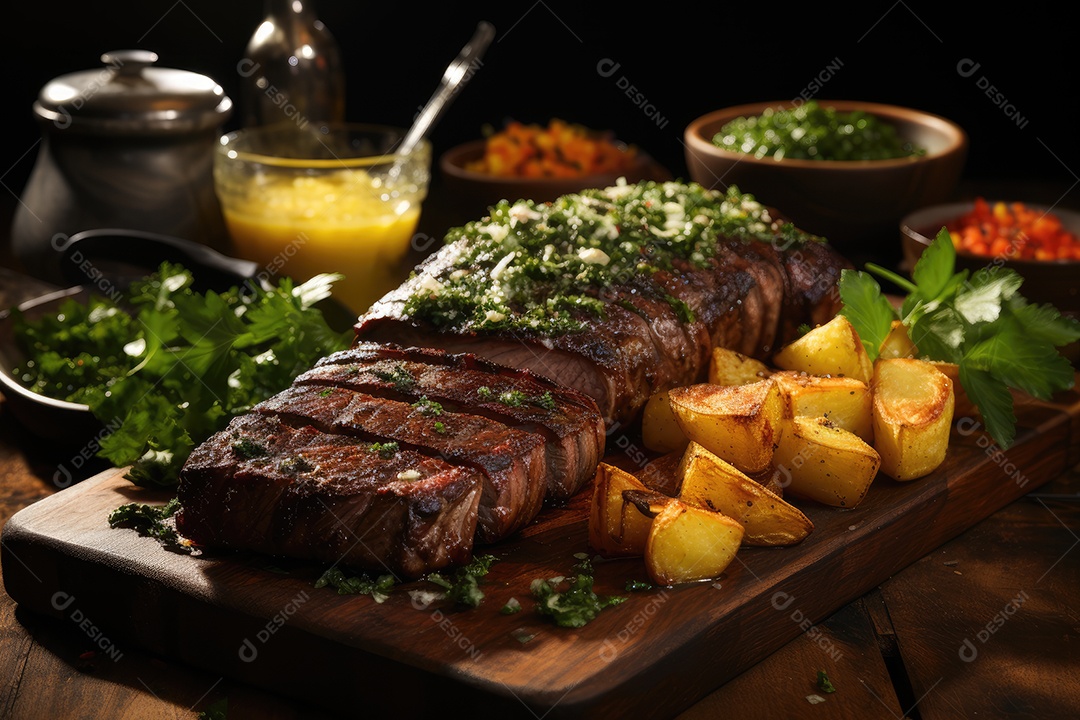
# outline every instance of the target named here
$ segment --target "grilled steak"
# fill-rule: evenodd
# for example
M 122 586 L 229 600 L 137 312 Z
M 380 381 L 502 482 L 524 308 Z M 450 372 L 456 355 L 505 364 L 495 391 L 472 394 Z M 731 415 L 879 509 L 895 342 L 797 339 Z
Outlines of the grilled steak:
M 547 500 L 563 501 L 589 481 L 604 450 L 604 422 L 591 398 L 527 371 L 506 368 L 468 355 L 390 345 L 362 344 L 327 357 L 294 381 L 293 386 L 263 402 L 196 449 L 183 470 L 178 493 L 182 508 L 177 523 L 181 533 L 196 543 L 324 560 L 412 577 L 466 559 L 476 543 L 489 544 L 513 534 L 534 519 Z
M 182 507 L 177 519 L 178 532 L 201 545 L 259 552 L 417 577 L 426 572 L 467 561 L 472 555 L 483 479 L 479 471 L 409 449 L 380 457 L 378 447 L 349 435 L 329 434 L 310 425 L 292 424 L 275 415 L 255 413 L 235 418 L 228 427 L 195 449 L 185 466 L 179 491 Z
M 818 238 L 807 236 L 769 215 L 769 211 L 736 191 L 725 196 L 674 183 L 592 191 L 552 205 L 502 204 L 482 223 L 467 225 L 452 241 L 422 264 L 407 282 L 375 304 L 356 324 L 357 340 L 434 346 L 453 352 L 470 352 L 511 367 L 527 368 L 588 394 L 596 401 L 609 427 L 634 421 L 653 392 L 702 380 L 713 347 L 724 346 L 764 360 L 783 344 L 797 337 L 799 326 L 825 323 L 840 307 L 834 291 L 842 269 L 851 265 Z M 703 241 L 682 254 L 673 251 L 658 259 L 665 232 L 638 211 L 649 204 L 677 206 L 666 211 L 677 229 L 699 234 Z M 756 214 L 729 231 L 725 226 L 726 214 Z M 559 258 L 550 280 L 537 255 Z M 568 329 L 534 328 L 537 317 L 550 324 L 577 325 Z M 553 310 L 550 297 L 571 298 Z M 583 280 L 566 285 L 567 272 Z M 693 211 L 703 214 L 692 222 L 684 221 Z M 742 231 L 756 222 L 753 233 Z

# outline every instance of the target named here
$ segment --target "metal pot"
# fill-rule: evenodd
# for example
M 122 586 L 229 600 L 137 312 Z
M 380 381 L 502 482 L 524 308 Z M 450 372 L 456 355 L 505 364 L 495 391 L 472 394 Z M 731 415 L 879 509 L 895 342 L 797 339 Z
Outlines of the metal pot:
M 71 235 L 99 228 L 123 228 L 159 233 L 197 242 L 226 253 L 230 245 L 212 179 L 214 151 L 234 104 L 213 79 L 193 72 L 154 66 L 159 57 L 150 51 L 124 50 L 102 54 L 103 68 L 60 76 L 44 86 L 32 108 L 43 132 L 37 159 L 14 215 L 11 237 L 13 254 L 27 274 L 59 284 L 63 278 L 61 249 Z

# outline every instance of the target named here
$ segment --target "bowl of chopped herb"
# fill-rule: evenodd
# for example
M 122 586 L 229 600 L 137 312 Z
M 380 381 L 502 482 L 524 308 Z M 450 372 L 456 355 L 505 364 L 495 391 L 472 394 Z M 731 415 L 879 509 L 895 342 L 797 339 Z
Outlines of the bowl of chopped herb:
M 950 199 L 962 174 L 969 145 L 966 132 L 953 121 L 923 110 L 869 102 L 812 100 L 801 103 L 764 102 L 723 108 L 696 118 L 684 130 L 685 155 L 690 178 L 708 188 L 735 185 L 769 205 L 783 210 L 799 227 L 822 236 L 846 250 L 894 252 L 896 223 L 909 211 Z

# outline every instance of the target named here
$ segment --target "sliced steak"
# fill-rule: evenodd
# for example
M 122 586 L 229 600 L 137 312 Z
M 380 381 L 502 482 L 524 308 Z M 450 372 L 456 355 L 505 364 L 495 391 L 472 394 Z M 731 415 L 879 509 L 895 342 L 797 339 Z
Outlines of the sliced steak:
M 449 413 L 478 415 L 508 426 L 544 435 L 547 470 L 546 500 L 562 501 L 577 493 L 594 475 L 596 465 L 605 450 L 605 426 L 595 403 L 590 397 L 528 371 L 505 368 L 468 354 L 449 355 L 426 349 L 362 343 L 350 349 L 333 354 L 296 379 L 295 384 L 347 388 L 371 395 L 413 403 L 437 421 Z
M 470 467 L 483 472 L 484 482 L 478 512 L 477 541 L 491 543 L 506 538 L 533 520 L 542 508 L 547 485 L 545 438 L 542 434 L 511 427 L 483 416 L 466 413 L 445 413 L 437 418 L 426 414 L 410 403 L 377 396 L 337 386 L 328 387 L 296 385 L 253 407 L 253 412 L 281 417 L 291 424 L 309 424 L 325 432 L 352 436 L 390 448 L 408 449 L 443 458 L 449 463 Z
M 480 471 L 409 449 L 383 456 L 371 443 L 349 435 L 330 434 L 307 424 L 294 425 L 275 415 L 254 413 L 235 418 L 227 428 L 196 448 L 183 469 L 177 493 L 182 507 L 176 521 L 179 533 L 200 545 L 296 558 L 413 578 L 437 569 L 466 562 L 473 552 L 479 505 L 484 479 Z

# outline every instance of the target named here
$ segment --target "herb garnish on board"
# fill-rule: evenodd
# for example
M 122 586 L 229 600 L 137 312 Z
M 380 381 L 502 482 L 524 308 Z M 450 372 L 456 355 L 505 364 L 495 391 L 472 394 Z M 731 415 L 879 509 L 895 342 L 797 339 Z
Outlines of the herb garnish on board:
M 852 323 L 873 360 L 894 319 L 902 321 L 921 358 L 957 364 L 961 387 L 980 411 L 991 438 L 1004 450 L 1014 443 L 1016 429 L 1011 388 L 1045 401 L 1074 385 L 1075 370 L 1058 348 L 1080 339 L 1080 321 L 1062 315 L 1053 305 L 1030 303 L 1019 291 L 1024 279 L 1013 270 L 993 263 L 972 272 L 955 269 L 956 252 L 948 231 L 943 227 L 931 245 L 926 248 L 913 268 L 910 280 L 870 263 L 866 271 L 843 270 L 839 284 L 843 313 Z M 870 273 L 891 281 L 906 293 L 899 310 L 895 309 Z

